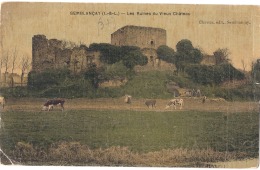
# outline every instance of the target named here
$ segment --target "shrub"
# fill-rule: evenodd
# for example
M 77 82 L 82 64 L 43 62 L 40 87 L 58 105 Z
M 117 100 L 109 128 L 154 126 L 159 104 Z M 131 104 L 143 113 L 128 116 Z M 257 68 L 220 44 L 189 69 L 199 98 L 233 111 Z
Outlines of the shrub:
M 28 88 L 31 89 L 42 89 L 50 87 L 55 85 L 59 85 L 61 83 L 65 80 L 65 78 L 70 76 L 70 71 L 66 69 L 52 69 L 54 70 L 48 69 L 50 70 L 45 70 L 44 72 L 40 72 L 38 73 L 34 71 L 29 72 L 28 77 Z
M 55 143 L 48 147 L 48 150 L 37 150 L 30 144 L 22 142 L 18 142 L 16 146 L 16 150 L 14 152 L 15 159 L 22 161 L 22 163 L 28 164 L 32 161 L 42 162 L 43 160 L 45 164 L 56 162 L 56 164 L 63 165 L 88 165 L 111 166 L 161 166 L 165 167 L 170 166 L 189 166 L 189 164 L 195 164 L 195 161 L 201 167 L 205 167 L 209 163 L 229 160 L 236 159 L 240 159 L 248 156 L 247 154 L 242 152 L 237 153 L 227 152 L 229 153 L 216 151 L 210 148 L 206 149 L 192 149 L 190 150 L 181 148 L 171 149 L 163 149 L 159 151 L 150 152 L 146 153 L 136 153 L 132 151 L 127 147 L 117 146 L 113 146 L 108 148 L 104 148 L 90 149 L 87 145 L 83 145 L 79 142 L 75 142 L 63 142 Z
M 22 160 L 23 161 L 30 161 L 34 160 L 36 155 L 36 151 L 33 146 L 34 145 L 24 142 L 18 142 L 15 147 L 15 152 L 17 153 L 16 156 L 17 158 Z
M 204 85 L 211 85 L 215 84 L 217 85 L 226 81 L 235 80 L 233 79 L 241 80 L 245 78 L 245 75 L 241 72 L 228 63 L 223 63 L 225 64 L 222 64 L 214 66 L 209 66 L 205 65 L 193 64 L 187 65 L 185 72 L 186 70 L 186 72 L 189 76 L 191 80 L 197 83 Z
M 116 62 L 118 63 L 115 63 L 111 65 L 107 65 L 105 68 L 103 74 L 102 72 L 102 77 L 106 80 L 112 80 L 118 78 L 128 78 L 133 77 L 131 76 L 135 73 L 133 71 L 129 69 L 121 62 Z

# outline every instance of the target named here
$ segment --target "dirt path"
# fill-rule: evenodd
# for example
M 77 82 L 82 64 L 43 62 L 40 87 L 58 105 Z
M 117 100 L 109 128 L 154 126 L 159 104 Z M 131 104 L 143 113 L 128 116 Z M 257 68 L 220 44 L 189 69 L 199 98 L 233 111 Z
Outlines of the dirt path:
M 167 99 L 157 99 L 156 108 L 148 108 L 144 103 L 146 99 L 133 99 L 131 104 L 125 104 L 123 98 L 105 98 L 93 99 L 80 98 L 76 99 L 66 99 L 65 106 L 65 110 L 74 110 L 72 109 L 81 110 L 87 109 L 102 110 L 128 110 L 147 111 L 151 110 L 158 111 L 176 111 L 170 108 L 166 110 L 165 107 L 169 100 Z M 216 101 L 208 100 L 204 103 L 202 103 L 202 100 L 197 98 L 184 98 L 184 104 L 183 111 L 192 110 L 204 111 L 215 112 L 224 112 L 228 113 L 245 112 L 255 112 L 259 110 L 258 103 L 254 102 L 238 102 Z M 8 99 L 6 105 L 5 110 L 34 111 L 41 111 L 42 106 L 47 99 L 41 98 L 22 98 L 20 99 Z M 181 110 L 177 106 L 177 110 Z M 55 108 L 56 110 L 61 109 L 59 108 Z

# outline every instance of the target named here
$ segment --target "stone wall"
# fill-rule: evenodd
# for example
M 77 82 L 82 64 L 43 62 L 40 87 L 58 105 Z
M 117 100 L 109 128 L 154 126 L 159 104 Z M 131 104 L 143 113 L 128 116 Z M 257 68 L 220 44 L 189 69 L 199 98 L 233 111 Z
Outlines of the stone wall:
M 112 45 L 121 46 L 137 46 L 141 48 L 150 48 L 157 49 L 158 47 L 162 45 L 166 45 L 166 30 L 159 28 L 145 27 L 128 25 L 123 27 L 119 29 L 115 32 L 111 34 L 111 43 Z
M 88 51 L 87 54 L 87 64 L 95 63 L 97 67 L 103 66 L 102 65 L 102 64 L 100 60 L 100 55 L 101 55 L 100 51 Z
M 208 65 L 216 65 L 216 60 L 214 55 L 204 55 L 202 60 L 201 63 L 201 64 Z
M 45 35 L 34 35 L 32 39 L 32 70 L 36 71 L 44 69 L 43 67 L 47 67 L 51 64 L 52 60 L 50 58 L 48 61 L 48 40 Z M 46 64 L 44 63 L 50 63 L 45 66 L 44 65 Z
M 45 35 L 35 35 L 32 39 L 32 70 L 35 71 L 39 72 L 43 71 L 47 69 L 59 69 L 66 68 L 70 69 L 73 73 L 79 73 L 85 71 L 87 68 L 88 64 L 92 63 L 96 63 L 99 67 L 101 64 L 99 60 L 100 53 L 96 51 L 89 51 L 87 47 L 84 45 L 78 46 L 80 47 L 67 48 L 64 46 L 64 42 L 56 39 L 52 39 L 48 40 Z
M 159 28 L 145 27 L 128 25 L 121 28 L 111 34 L 111 43 L 112 45 L 121 46 L 136 46 L 140 47 L 143 54 L 147 57 L 148 61 L 147 65 L 143 66 L 142 65 L 143 69 L 137 69 L 140 70 L 151 70 L 160 68 L 162 61 L 158 57 L 156 51 L 157 48 L 162 45 L 166 45 L 166 30 Z

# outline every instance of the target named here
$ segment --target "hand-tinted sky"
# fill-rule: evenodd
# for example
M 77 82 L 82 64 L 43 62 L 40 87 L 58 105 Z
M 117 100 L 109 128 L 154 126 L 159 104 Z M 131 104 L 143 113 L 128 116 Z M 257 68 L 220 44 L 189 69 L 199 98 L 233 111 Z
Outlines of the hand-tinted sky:
M 250 69 L 251 62 L 260 57 L 260 6 L 242 6 L 212 5 L 188 5 L 128 4 L 100 4 L 78 3 L 3 3 L 1 11 L 2 51 L 4 55 L 8 50 L 10 55 L 15 48 L 19 56 L 26 55 L 31 57 L 32 37 L 37 34 L 45 34 L 49 40 L 53 38 L 86 44 L 87 46 L 92 43 L 110 43 L 111 34 L 118 29 L 126 25 L 146 26 L 164 28 L 167 32 L 167 45 L 175 49 L 176 43 L 182 39 L 190 39 L 195 47 L 200 47 L 205 53 L 212 54 L 217 48 L 227 48 L 231 51 L 230 59 L 235 66 L 242 68 L 242 59 L 246 62 L 248 69 Z M 121 13 L 118 15 L 70 15 L 74 12 L 112 12 Z M 159 14 L 155 16 L 136 15 L 136 12 L 156 12 Z M 188 13 L 191 15 L 160 15 L 160 12 L 175 14 L 174 12 Z M 202 24 L 202 22 L 215 22 L 222 21 L 226 24 Z M 135 15 L 126 15 L 132 11 Z M 228 21 L 233 22 L 233 24 L 227 24 Z

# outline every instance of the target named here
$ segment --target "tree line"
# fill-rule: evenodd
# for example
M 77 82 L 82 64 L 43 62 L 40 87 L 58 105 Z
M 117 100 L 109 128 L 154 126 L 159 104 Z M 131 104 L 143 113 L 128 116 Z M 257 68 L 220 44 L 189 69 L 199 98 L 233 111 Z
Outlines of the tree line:
M 191 41 L 187 39 L 183 39 L 176 44 L 176 51 L 168 46 L 161 46 L 157 49 L 157 53 L 159 58 L 167 62 L 175 64 L 177 70 L 177 74 L 182 73 L 188 74 L 189 78 L 193 81 L 200 84 L 205 85 L 209 85 L 220 84 L 226 81 L 236 79 L 240 80 L 245 78 L 244 74 L 233 66 L 230 62 L 229 56 L 230 52 L 227 48 L 221 49 L 220 48 L 213 52 L 213 58 L 215 62 L 213 65 L 206 65 L 200 64 L 204 55 L 199 48 L 194 48 Z
M 8 84 L 13 88 L 15 83 L 14 80 L 14 78 L 15 70 L 19 70 L 20 74 L 20 85 L 22 86 L 26 75 L 29 71 L 31 66 L 31 60 L 29 56 L 24 54 L 20 55 L 19 54 L 15 47 L 15 49 L 14 50 L 10 52 L 10 51 L 3 52 L 1 57 L 0 60 L 0 87 L 5 86 Z M 10 82 L 7 81 L 9 77 L 10 81 Z M 2 79 L 2 72 L 4 77 Z

